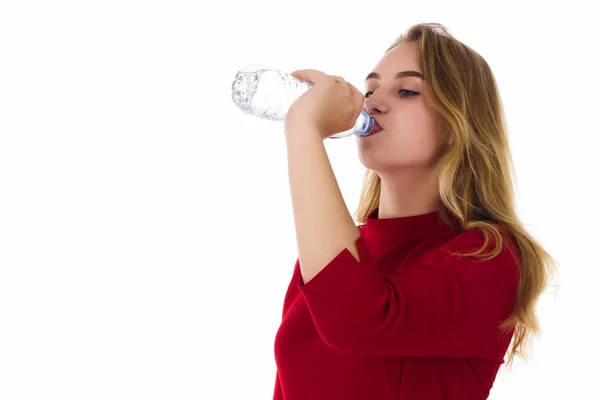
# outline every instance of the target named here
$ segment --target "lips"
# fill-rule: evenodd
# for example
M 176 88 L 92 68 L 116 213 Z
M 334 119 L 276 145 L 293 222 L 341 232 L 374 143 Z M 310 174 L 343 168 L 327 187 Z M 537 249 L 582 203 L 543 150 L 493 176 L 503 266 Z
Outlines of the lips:
M 372 132 L 371 131 L 371 135 L 372 135 L 384 129 L 379 125 L 380 124 L 376 122 L 378 121 L 375 121 L 375 125 Z

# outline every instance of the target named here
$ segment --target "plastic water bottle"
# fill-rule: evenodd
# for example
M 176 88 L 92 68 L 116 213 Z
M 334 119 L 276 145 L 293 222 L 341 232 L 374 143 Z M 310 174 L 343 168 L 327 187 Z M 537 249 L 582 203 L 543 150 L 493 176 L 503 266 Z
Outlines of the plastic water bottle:
M 269 120 L 278 121 L 284 120 L 287 113 L 294 101 L 314 85 L 309 82 L 302 81 L 283 71 L 270 68 L 261 64 L 250 64 L 238 72 L 232 84 L 232 98 L 234 103 L 243 111 L 248 114 Z M 353 134 L 357 136 L 366 136 L 370 134 L 375 126 L 375 120 L 363 110 L 357 119 L 354 127 L 349 130 L 330 136 L 335 139 L 349 136 Z

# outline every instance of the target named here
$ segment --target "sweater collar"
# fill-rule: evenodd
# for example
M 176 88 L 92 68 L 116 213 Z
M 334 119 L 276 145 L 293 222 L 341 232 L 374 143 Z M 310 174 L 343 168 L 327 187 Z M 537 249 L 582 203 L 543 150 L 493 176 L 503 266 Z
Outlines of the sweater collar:
M 377 208 L 368 215 L 364 228 L 364 233 L 368 236 L 384 239 L 407 239 L 431 234 L 446 230 L 452 230 L 454 229 L 446 224 L 437 210 L 432 212 L 411 216 L 379 219 L 379 208 Z M 458 226 L 458 220 L 450 216 L 450 221 L 456 226 Z

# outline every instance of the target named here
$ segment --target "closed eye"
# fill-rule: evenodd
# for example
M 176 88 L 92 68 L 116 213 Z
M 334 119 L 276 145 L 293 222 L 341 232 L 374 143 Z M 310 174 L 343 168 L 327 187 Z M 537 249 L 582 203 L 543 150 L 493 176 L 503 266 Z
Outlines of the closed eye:
M 418 92 L 402 89 L 401 89 L 397 91 L 399 92 L 397 93 L 401 95 L 401 97 L 412 97 L 420 94 Z M 373 92 L 371 91 L 365 93 L 365 98 L 368 98 Z

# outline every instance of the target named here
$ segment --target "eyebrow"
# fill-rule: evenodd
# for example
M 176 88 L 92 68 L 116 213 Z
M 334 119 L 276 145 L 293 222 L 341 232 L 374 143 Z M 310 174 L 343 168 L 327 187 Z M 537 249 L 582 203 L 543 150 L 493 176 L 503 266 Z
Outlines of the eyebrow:
M 406 76 L 411 76 L 418 77 L 422 79 L 424 79 L 424 75 L 419 72 L 415 71 L 404 71 L 396 74 L 395 79 L 397 79 Z M 380 75 L 378 73 L 372 72 L 366 77 L 365 81 L 373 78 L 376 79 L 380 79 Z

